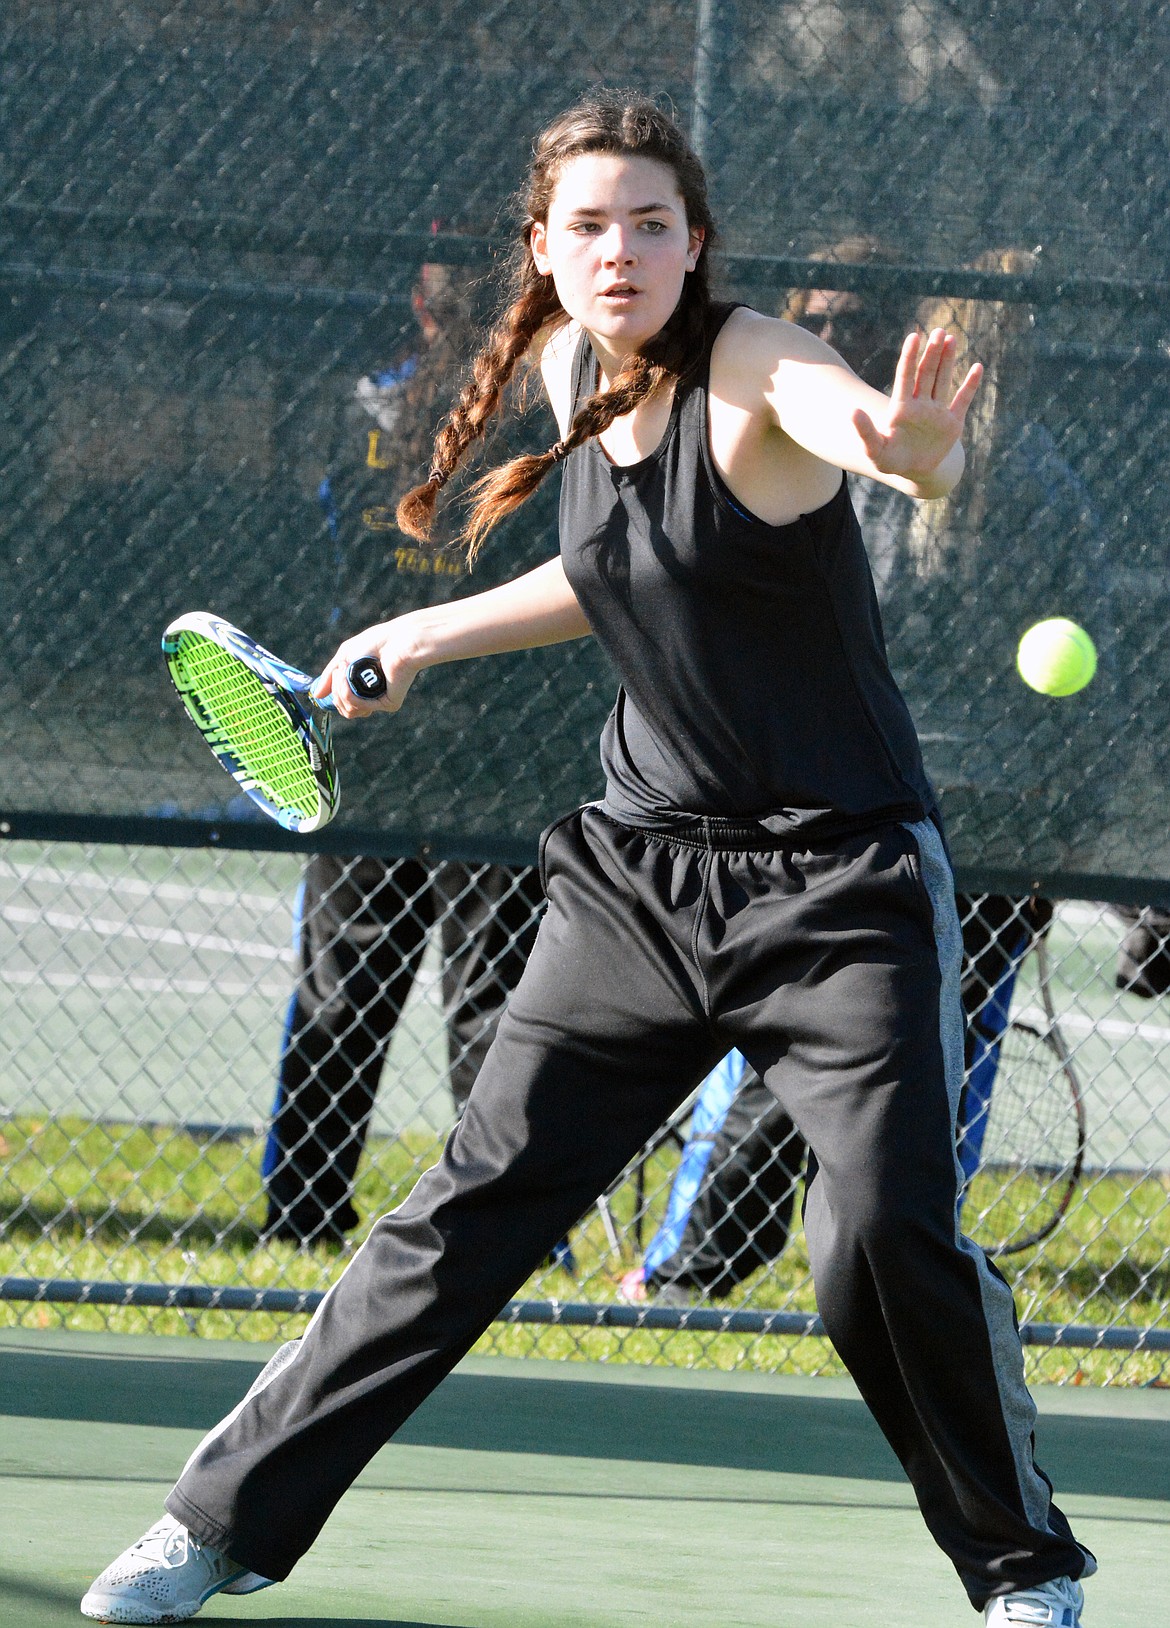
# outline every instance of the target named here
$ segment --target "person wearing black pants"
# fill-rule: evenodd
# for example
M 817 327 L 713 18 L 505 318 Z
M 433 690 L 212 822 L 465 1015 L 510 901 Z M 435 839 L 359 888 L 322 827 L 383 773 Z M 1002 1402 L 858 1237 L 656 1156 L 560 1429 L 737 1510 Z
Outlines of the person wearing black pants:
M 910 1478 L 924 1518 L 989 1627 L 1077 1628 L 1091 1554 L 1077 1543 L 1032 1455 L 1033 1420 L 1010 1290 L 984 1254 L 958 1231 L 954 1121 L 963 1063 L 953 879 L 909 714 L 888 670 L 869 567 L 841 469 L 877 475 L 921 499 L 949 490 L 962 471 L 961 431 L 979 369 L 954 388 L 953 338 L 907 338 L 891 398 L 865 387 L 822 341 L 792 325 L 710 300 L 703 251 L 713 231 L 701 168 L 675 124 L 648 98 L 598 91 L 554 122 L 537 141 L 510 302 L 437 439 L 430 477 L 399 505 L 400 523 L 424 535 L 435 497 L 483 431 L 521 357 L 535 355 L 561 430 L 556 446 L 491 470 L 473 493 L 469 546 L 562 463 L 561 556 L 505 586 L 380 624 L 342 643 L 317 685 L 347 718 L 400 708 L 417 673 L 436 663 L 595 634 L 614 660 L 622 682 L 602 743 L 606 797 L 554 825 L 541 845 L 547 905 L 532 954 L 445 1153 L 398 1209 L 380 1218 L 300 1339 L 278 1352 L 249 1394 L 195 1449 L 157 1524 L 93 1584 L 82 1611 L 142 1622 L 185 1619 L 214 1591 L 248 1592 L 287 1575 L 361 1467 L 454 1366 L 550 1249 L 720 1056 L 738 1046 L 793 1117 L 817 1158 L 805 1205 L 810 1251 L 824 1324 Z M 344 670 L 362 652 L 382 663 L 388 695 L 372 706 L 349 691 Z
M 298 976 L 287 1014 L 274 1109 L 261 1169 L 268 1200 L 265 1235 L 301 1244 L 339 1238 L 359 1224 L 352 1192 L 389 1044 L 419 970 L 430 930 L 437 928 L 443 957 L 441 983 L 450 1056 L 448 1081 L 456 1112 L 461 1113 L 494 1035 L 502 1009 L 531 949 L 543 901 L 535 868 L 445 862 L 430 870 L 419 861 L 317 854 L 307 862 L 297 913 Z

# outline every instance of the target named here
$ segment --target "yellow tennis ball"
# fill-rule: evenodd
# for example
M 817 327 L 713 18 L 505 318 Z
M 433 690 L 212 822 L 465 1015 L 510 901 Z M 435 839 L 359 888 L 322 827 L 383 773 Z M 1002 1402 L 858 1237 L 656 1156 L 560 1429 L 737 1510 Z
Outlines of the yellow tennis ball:
M 1069 696 L 1083 689 L 1093 678 L 1097 665 L 1097 652 L 1092 639 L 1084 629 L 1070 619 L 1054 617 L 1036 623 L 1021 638 L 1018 650 L 1017 665 L 1021 677 L 1034 690 L 1053 697 Z

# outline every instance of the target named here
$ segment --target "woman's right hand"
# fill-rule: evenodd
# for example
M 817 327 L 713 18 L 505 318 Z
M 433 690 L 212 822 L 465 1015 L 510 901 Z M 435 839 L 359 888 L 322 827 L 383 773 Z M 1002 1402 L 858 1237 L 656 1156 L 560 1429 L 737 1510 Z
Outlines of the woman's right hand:
M 418 656 L 414 613 L 406 614 L 375 626 L 344 640 L 313 685 L 311 692 L 317 701 L 331 695 L 335 710 L 343 717 L 355 719 L 377 712 L 396 712 L 401 708 L 411 684 L 426 663 Z M 386 680 L 386 693 L 375 700 L 358 695 L 349 684 L 347 674 L 351 663 L 371 655 L 378 660 Z
M 403 614 L 345 640 L 313 685 L 314 696 L 332 695 L 337 712 L 347 718 L 361 718 L 376 712 L 395 712 L 401 707 L 412 682 L 422 669 L 447 662 L 540 647 L 589 635 L 591 629 L 569 585 L 558 557 L 497 588 Z M 348 683 L 347 670 L 353 661 L 374 656 L 381 664 L 387 683 L 386 694 L 375 700 L 357 696 Z

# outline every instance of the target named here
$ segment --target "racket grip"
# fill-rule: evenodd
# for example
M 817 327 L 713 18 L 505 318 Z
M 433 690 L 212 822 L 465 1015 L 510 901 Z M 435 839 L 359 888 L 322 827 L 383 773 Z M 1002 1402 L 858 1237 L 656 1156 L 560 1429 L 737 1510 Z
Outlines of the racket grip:
M 347 679 L 351 688 L 355 694 L 365 699 L 375 700 L 385 695 L 387 688 L 385 676 L 380 664 L 374 656 L 365 656 L 350 664 L 347 670 Z

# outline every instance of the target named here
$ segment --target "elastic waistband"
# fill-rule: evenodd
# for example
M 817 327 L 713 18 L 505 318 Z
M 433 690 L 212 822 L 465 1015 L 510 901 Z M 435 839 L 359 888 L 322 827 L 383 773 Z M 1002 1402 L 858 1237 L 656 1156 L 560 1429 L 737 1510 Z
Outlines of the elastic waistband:
M 806 846 L 817 839 L 810 833 L 791 830 L 779 833 L 756 821 L 712 816 L 690 816 L 668 825 L 646 826 L 619 819 L 599 805 L 591 805 L 601 817 L 622 830 L 634 832 L 653 840 L 703 851 L 729 851 L 734 852 L 767 851 Z
M 635 827 L 646 835 L 700 850 L 734 851 L 773 850 L 793 845 L 794 837 L 792 833 L 781 836 L 755 821 L 745 821 L 719 817 L 697 816 L 692 820 L 662 831 Z
M 748 818 L 692 815 L 681 815 L 677 821 L 658 825 L 644 825 L 618 817 L 598 802 L 587 806 L 614 826 L 662 842 L 704 851 L 749 852 L 810 849 L 837 841 L 846 836 L 893 825 L 912 824 L 923 817 L 922 810 L 908 809 L 861 820 L 854 818 L 808 826 L 795 826 L 786 822 L 780 829 L 765 821 Z

